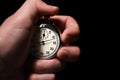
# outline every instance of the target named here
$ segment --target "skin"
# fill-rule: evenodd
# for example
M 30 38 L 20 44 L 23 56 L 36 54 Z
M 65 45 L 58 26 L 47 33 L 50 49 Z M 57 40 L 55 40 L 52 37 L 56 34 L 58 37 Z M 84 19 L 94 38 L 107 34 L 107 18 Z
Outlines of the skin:
M 55 80 L 55 72 L 57 72 L 61 70 L 65 62 L 73 62 L 77 60 L 79 58 L 80 54 L 80 48 L 77 46 L 72 46 L 68 44 L 77 40 L 80 33 L 79 25 L 78 24 L 75 19 L 69 16 L 61 15 L 57 15 L 59 9 L 58 7 L 49 5 L 45 3 L 41 0 L 26 0 L 24 4 L 12 15 L 6 19 L 3 23 L 0 28 L 0 79 L 3 80 L 24 80 L 24 78 L 27 78 L 29 80 Z M 28 55 L 29 53 L 30 42 L 35 26 L 36 22 L 44 16 L 46 15 L 51 15 L 50 20 L 54 21 L 54 22 L 58 27 L 61 31 L 61 38 L 64 45 L 64 46 L 61 47 L 57 53 L 57 57 L 53 59 L 48 60 L 34 59 L 29 59 Z M 28 72 L 27 75 L 23 73 Z

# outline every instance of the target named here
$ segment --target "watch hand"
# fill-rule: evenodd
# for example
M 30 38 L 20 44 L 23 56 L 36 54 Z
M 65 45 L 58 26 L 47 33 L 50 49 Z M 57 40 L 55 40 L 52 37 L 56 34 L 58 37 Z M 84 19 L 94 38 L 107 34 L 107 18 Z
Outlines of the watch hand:
M 44 43 L 47 43 L 52 42 L 50 41 L 55 39 L 50 39 L 48 40 L 43 41 L 39 42 L 44 45 L 46 44 Z
M 44 42 L 50 41 L 54 39 L 48 39 L 50 40 L 45 40 Z

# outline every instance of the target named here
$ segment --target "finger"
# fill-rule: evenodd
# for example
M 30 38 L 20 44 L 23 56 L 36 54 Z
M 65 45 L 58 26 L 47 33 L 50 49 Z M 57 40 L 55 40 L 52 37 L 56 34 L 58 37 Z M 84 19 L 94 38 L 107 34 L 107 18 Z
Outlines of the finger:
M 55 74 L 50 73 L 52 74 L 36 74 L 35 73 L 31 74 L 28 78 L 28 80 L 55 80 Z
M 80 28 L 76 20 L 73 18 L 69 16 L 53 16 L 52 18 L 51 16 L 51 21 L 52 19 L 61 30 L 62 32 L 62 36 L 61 39 L 62 37 L 62 42 L 65 44 L 75 41 L 79 38 L 80 30 Z
M 80 48 L 76 46 L 64 46 L 66 47 L 61 47 L 59 51 L 58 52 L 57 56 L 60 60 L 73 62 L 78 60 L 78 59 L 80 55 Z
M 59 8 L 55 6 L 46 4 L 46 3 L 41 0 L 41 2 L 38 0 L 36 1 L 38 1 L 37 4 L 37 10 L 40 12 L 42 12 L 38 14 L 45 15 L 54 15 L 58 13 L 58 10 Z M 40 4 L 41 4 L 41 5 L 40 6 Z
M 63 64 L 57 59 L 55 59 L 45 60 L 36 59 L 34 60 L 29 63 L 28 64 L 29 71 L 30 69 L 32 72 L 39 73 L 46 73 L 57 72 L 61 70 L 63 66 Z

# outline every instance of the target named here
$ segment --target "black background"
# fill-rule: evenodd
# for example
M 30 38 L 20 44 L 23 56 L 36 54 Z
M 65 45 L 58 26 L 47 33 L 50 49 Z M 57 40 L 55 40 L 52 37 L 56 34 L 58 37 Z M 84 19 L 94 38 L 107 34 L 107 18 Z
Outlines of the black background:
M 97 2 L 96 4 L 92 4 L 94 3 L 90 1 L 78 0 L 43 0 L 49 4 L 58 6 L 60 9 L 59 13 L 57 14 L 64 15 L 68 15 L 74 17 L 77 21 L 80 26 L 80 38 L 78 42 L 75 43 L 81 48 L 81 53 L 80 57 L 78 61 L 74 63 L 67 63 L 67 64 L 64 70 L 58 73 L 57 74 L 57 80 L 77 80 L 90 78 L 92 79 L 96 77 L 94 76 L 100 75 L 96 72 L 100 71 L 97 67 L 99 62 L 93 61 L 97 58 L 94 58 L 93 53 L 95 52 L 91 52 L 90 49 L 91 48 L 95 50 L 96 52 L 96 48 L 93 47 L 96 45 L 92 44 L 95 40 L 92 40 L 92 34 L 91 30 L 92 30 L 94 26 L 100 26 L 95 24 L 97 24 L 97 21 L 95 19 L 99 17 L 96 17 L 98 12 L 97 10 L 99 7 L 95 9 L 96 5 L 97 7 Z M 2 23 L 6 18 L 12 14 L 21 6 L 24 1 L 25 0 L 18 0 L 20 1 L 14 0 L 0 0 L 0 23 Z

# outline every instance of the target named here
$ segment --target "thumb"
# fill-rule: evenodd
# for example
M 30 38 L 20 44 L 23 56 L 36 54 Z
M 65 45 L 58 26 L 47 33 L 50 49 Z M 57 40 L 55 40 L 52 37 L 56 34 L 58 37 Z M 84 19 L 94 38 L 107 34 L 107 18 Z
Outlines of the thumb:
M 46 3 L 41 0 L 26 0 L 22 6 L 11 16 L 5 21 L 9 23 L 6 24 L 10 23 L 14 23 L 12 24 L 17 25 L 16 27 L 25 28 L 31 28 L 36 21 L 41 17 L 45 15 L 54 15 L 58 13 L 58 7 L 46 4 Z M 21 26 L 18 26 L 19 24 Z
M 3 24 L 1 25 L 0 30 L 0 43 L 3 43 L 1 44 L 2 48 L 4 45 L 5 49 L 10 49 L 17 45 L 18 47 L 19 50 L 19 45 L 25 45 L 25 43 L 29 41 L 32 33 L 31 32 L 36 21 L 41 17 L 45 15 L 53 15 L 57 14 L 58 10 L 58 8 L 54 6 L 49 5 L 45 3 L 41 0 L 26 0 L 22 6 L 11 16 L 5 20 Z M 9 50 L 2 50 L 5 51 L 11 51 Z M 7 43 L 6 41 L 7 39 Z M 16 50 L 17 52 L 17 49 Z

